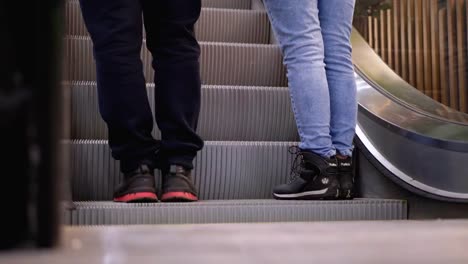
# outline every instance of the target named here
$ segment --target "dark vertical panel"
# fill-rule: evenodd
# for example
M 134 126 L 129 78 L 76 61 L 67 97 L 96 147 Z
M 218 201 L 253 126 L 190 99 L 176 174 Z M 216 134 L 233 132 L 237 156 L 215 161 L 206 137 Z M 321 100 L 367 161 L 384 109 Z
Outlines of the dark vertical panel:
M 371 48 L 374 48 L 374 42 L 373 37 L 374 39 L 373 23 L 373 19 L 370 15 L 368 18 L 368 42 Z
M 405 80 L 409 82 L 409 77 L 408 56 L 408 29 L 407 24 L 408 26 L 407 10 L 407 6 L 408 8 L 407 1 L 409 0 L 401 0 L 400 3 L 400 51 L 401 73 L 401 77 Z
M 67 173 L 57 169 L 61 166 L 58 142 L 61 138 L 62 90 L 59 86 L 59 70 L 58 63 L 61 52 L 59 27 L 64 23 L 60 20 L 62 15 L 61 0 L 37 0 L 35 1 L 0 1 L 0 95 L 0 144 L 2 152 L 0 159 L 2 179 L 2 189 L 0 196 L 2 202 L 2 221 L 0 227 L 0 248 L 27 247 L 33 246 L 32 242 L 41 247 L 50 247 L 57 244 L 59 235 L 59 206 L 61 177 Z
M 458 67 L 457 71 L 458 75 L 459 101 L 460 112 L 467 112 L 467 97 L 468 99 L 466 83 L 467 85 L 466 74 L 466 60 L 467 62 L 466 54 L 467 56 L 465 41 L 466 43 L 466 30 L 467 30 L 465 22 L 466 21 L 465 6 L 465 0 L 460 0 L 456 2 L 456 15 L 457 47 Z
M 416 68 L 416 86 L 419 91 L 425 92 L 424 73 L 424 68 L 423 45 L 423 22 L 422 18 L 423 14 L 422 2 L 423 0 L 416 0 L 415 7 L 415 46 Z
M 439 29 L 439 19 L 438 4 L 438 0 L 430 0 L 430 6 L 429 17 L 430 21 L 431 41 L 431 47 L 432 45 L 431 54 L 431 65 L 432 70 L 431 74 L 432 80 L 432 95 L 434 100 L 441 101 L 440 80 L 440 68 L 439 45 L 439 36 L 440 38 Z
M 456 71 L 457 67 L 457 63 L 456 56 L 457 52 L 456 47 L 457 44 L 456 39 L 456 0 L 447 0 L 447 23 L 448 45 L 448 75 L 450 94 L 450 107 L 459 110 L 458 89 L 458 80 Z
M 439 30 L 439 41 L 440 75 L 440 82 L 441 98 L 441 102 L 445 105 L 449 106 L 450 102 L 450 94 L 448 76 L 448 57 L 447 53 L 448 49 L 447 42 L 448 44 L 447 17 L 447 9 L 443 8 L 438 12 Z
M 394 50 L 393 45 L 393 33 L 392 28 L 393 30 L 392 15 L 392 10 L 390 9 L 386 11 L 386 20 L 387 25 L 386 29 L 387 37 L 387 58 L 388 62 L 387 62 L 390 67 L 390 68 L 395 69 L 393 55 Z
M 387 52 L 387 36 L 386 27 L 387 23 L 385 11 L 381 9 L 380 14 L 379 20 L 380 22 L 380 29 L 379 27 L 380 35 L 380 46 L 381 52 L 380 54 L 384 62 L 388 63 Z
M 431 38 L 432 34 L 431 29 L 430 12 L 431 0 L 422 0 L 422 17 L 423 39 L 423 58 L 424 62 L 423 66 L 424 82 L 424 90 L 427 95 L 434 98 L 432 84 L 432 47 Z
M 393 0 L 393 32 L 393 44 L 394 64 L 394 68 L 396 73 L 401 76 L 402 75 L 401 71 L 400 56 L 401 47 L 400 44 L 400 15 L 401 17 L 400 10 L 400 0 Z
M 408 66 L 409 82 L 412 86 L 416 87 L 416 70 L 415 66 L 416 62 L 415 57 L 415 24 L 414 26 L 415 19 L 415 15 L 414 17 L 415 11 L 414 12 L 415 1 L 413 0 L 407 0 L 407 25 L 408 32 L 407 30 L 408 46 L 408 55 L 407 53 L 408 61 Z
M 379 38 L 379 23 L 378 18 L 373 18 L 373 22 L 374 36 L 374 49 L 376 50 L 377 54 L 381 55 L 380 43 Z

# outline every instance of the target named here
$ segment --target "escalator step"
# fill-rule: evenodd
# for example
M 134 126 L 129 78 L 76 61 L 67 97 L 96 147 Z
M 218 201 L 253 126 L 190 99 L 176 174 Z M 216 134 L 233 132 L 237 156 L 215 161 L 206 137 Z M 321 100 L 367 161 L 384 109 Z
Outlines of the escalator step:
M 235 9 L 251 9 L 252 5 L 252 0 L 201 0 L 202 7 L 205 8 L 216 8 Z M 72 3 L 78 3 L 78 0 L 67 0 L 66 2 L 67 4 Z
M 268 44 L 270 40 L 270 25 L 266 12 L 249 10 L 233 10 L 211 9 L 203 9 L 200 18 L 195 27 L 197 39 L 200 41 L 222 42 L 241 43 L 249 43 Z
M 238 9 L 250 9 L 252 5 L 252 0 L 202 0 L 202 6 L 205 7 L 219 8 Z
M 282 87 L 287 86 L 286 72 L 282 62 L 281 50 L 275 45 L 249 44 L 223 43 L 201 42 L 201 78 L 204 84 L 219 85 L 269 86 Z M 91 40 L 87 37 L 78 37 L 74 36 L 65 38 L 65 80 L 74 81 L 96 81 L 95 65 L 93 57 Z M 154 82 L 154 75 L 151 65 L 151 55 L 145 47 L 142 50 L 142 55 L 144 70 L 147 82 Z
M 195 167 L 194 174 L 195 184 L 199 192 L 199 198 L 205 200 L 222 199 L 262 199 L 271 198 L 271 189 L 278 184 L 283 183 L 288 179 L 293 156 L 287 152 L 289 147 L 296 144 L 291 142 L 230 142 L 212 141 L 205 143 L 205 147 L 198 155 L 194 163 Z M 92 200 L 99 201 L 111 200 L 114 187 L 121 181 L 122 177 L 119 171 L 119 163 L 113 160 L 106 140 L 75 140 L 68 144 L 71 152 L 70 159 L 70 168 L 74 201 L 88 201 Z M 158 182 L 160 177 L 156 177 Z
M 198 41 L 226 42 L 255 43 L 268 44 L 270 40 L 270 30 L 269 21 L 267 15 L 264 11 L 244 10 L 209 8 L 203 8 L 199 19 L 196 25 L 196 33 Z M 78 1 L 68 1 L 65 8 L 66 16 L 66 35 L 89 36 L 83 21 Z
M 405 201 L 397 200 L 358 199 L 351 201 L 286 201 L 262 200 L 201 201 L 197 203 L 187 204 L 120 204 L 109 202 L 75 202 L 77 210 L 64 212 L 64 223 L 70 225 L 113 225 L 146 224 L 197 224 L 220 223 L 244 223 L 267 222 L 290 222 L 363 220 L 402 220 L 407 218 L 407 206 Z
M 203 139 L 212 141 L 216 140 L 227 141 L 297 141 L 298 137 L 294 117 L 291 110 L 288 88 L 280 87 L 257 87 L 235 86 L 216 86 L 204 85 L 202 89 L 202 100 L 200 118 L 198 126 L 198 132 Z M 108 139 L 107 128 L 98 111 L 96 82 L 72 82 L 71 87 L 71 136 L 75 139 Z M 148 84 L 147 87 L 151 109 L 154 111 L 154 84 Z M 159 129 L 154 129 L 154 136 L 160 138 Z

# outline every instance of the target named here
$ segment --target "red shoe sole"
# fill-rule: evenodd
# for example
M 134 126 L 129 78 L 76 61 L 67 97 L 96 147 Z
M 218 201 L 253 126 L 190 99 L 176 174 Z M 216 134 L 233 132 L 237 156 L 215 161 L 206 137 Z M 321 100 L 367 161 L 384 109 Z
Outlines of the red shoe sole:
M 155 193 L 149 192 L 142 192 L 138 193 L 133 193 L 114 198 L 114 202 L 122 202 L 126 203 L 137 202 L 157 202 L 158 200 L 157 196 Z
M 193 202 L 198 201 L 198 197 L 190 193 L 184 192 L 169 192 L 164 194 L 163 195 L 161 199 L 162 202 Z

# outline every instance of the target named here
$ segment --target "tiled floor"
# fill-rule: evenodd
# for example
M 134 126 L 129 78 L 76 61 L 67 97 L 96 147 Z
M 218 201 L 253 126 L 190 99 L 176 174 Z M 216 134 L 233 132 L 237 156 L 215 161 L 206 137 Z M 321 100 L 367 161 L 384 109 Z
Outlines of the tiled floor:
M 0 254 L 0 263 L 10 264 L 35 263 L 39 264 L 70 263 L 103 263 L 108 264 L 133 263 L 137 264 L 158 263 L 222 264 L 259 263 L 347 263 L 371 264 L 390 263 L 468 263 L 468 221 L 429 221 L 425 222 L 402 221 L 398 222 L 323 222 L 313 223 L 196 225 L 97 227 L 64 228 L 62 248 L 52 251 L 33 252 L 25 251 Z

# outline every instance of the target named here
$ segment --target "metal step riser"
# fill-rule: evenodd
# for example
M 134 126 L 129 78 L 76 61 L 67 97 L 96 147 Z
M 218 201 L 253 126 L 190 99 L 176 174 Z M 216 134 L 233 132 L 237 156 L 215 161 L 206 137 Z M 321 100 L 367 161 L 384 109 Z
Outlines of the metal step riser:
M 195 27 L 197 39 L 200 41 L 225 42 L 238 43 L 246 43 L 269 44 L 270 38 L 270 25 L 268 17 L 265 12 L 257 11 L 225 10 L 213 9 L 203 9 L 200 18 Z
M 210 8 L 203 8 L 199 19 L 195 28 L 196 36 L 199 41 L 224 42 L 253 43 L 268 44 L 270 40 L 270 26 L 267 14 L 263 11 L 243 10 L 234 10 Z M 79 36 L 88 36 L 89 34 L 84 23 L 78 1 L 71 1 L 66 4 L 65 10 L 66 14 L 66 27 L 65 31 L 66 35 Z M 143 29 L 144 37 L 147 37 Z
M 195 168 L 193 172 L 196 186 L 199 192 L 199 198 L 204 200 L 227 199 L 267 199 L 272 198 L 271 192 L 273 187 L 284 182 L 288 179 L 293 157 L 287 150 L 296 143 L 284 142 L 227 142 L 217 141 L 215 142 L 207 142 L 204 148 L 198 155 L 194 163 Z M 70 143 L 71 159 L 70 167 L 72 180 L 73 200 L 77 201 L 88 200 L 111 200 L 114 187 L 121 181 L 122 177 L 119 171 L 119 163 L 113 160 L 106 141 L 100 140 L 81 140 Z
M 117 225 L 140 224 L 192 224 L 227 223 L 283 222 L 335 221 L 380 220 L 401 220 L 407 218 L 406 213 L 407 207 L 405 201 L 387 200 L 367 200 L 345 201 L 315 202 L 256 201 L 247 201 L 209 202 L 202 202 L 188 205 L 160 204 L 119 205 L 103 202 L 77 203 L 77 210 L 64 212 L 64 223 L 71 225 Z
M 198 132 L 203 139 L 211 141 L 217 140 L 224 141 L 298 141 L 298 135 L 290 104 L 288 88 L 260 87 L 209 86 L 202 86 L 202 100 Z M 108 139 L 107 129 L 105 124 L 98 112 L 97 88 L 95 82 L 78 82 L 71 85 L 72 99 L 71 105 L 72 109 L 71 121 L 72 139 Z M 147 85 L 150 106 L 154 114 L 154 85 Z M 154 136 L 160 139 L 160 134 L 155 123 Z
M 236 9 L 251 9 L 252 5 L 252 0 L 202 0 L 202 6 L 205 7 L 217 8 Z
M 202 8 L 209 8 L 230 9 L 258 9 L 254 7 L 259 5 L 256 2 L 254 5 L 253 1 L 257 2 L 262 0 L 213 0 L 201 0 Z M 77 3 L 80 1 L 78 0 L 67 0 L 66 2 L 67 4 L 72 3 Z
M 286 70 L 282 63 L 282 58 L 281 53 L 278 47 L 274 45 L 244 44 L 218 43 L 211 43 L 201 42 L 201 76 L 203 84 L 220 85 L 270 86 L 282 87 L 287 86 Z M 95 65 L 92 52 L 93 52 L 91 40 L 87 37 L 67 37 L 64 41 L 66 62 L 64 66 L 65 80 L 74 81 L 96 81 Z M 145 77 L 147 82 L 154 82 L 154 74 L 151 64 L 151 55 L 143 44 L 142 53 L 142 57 Z

